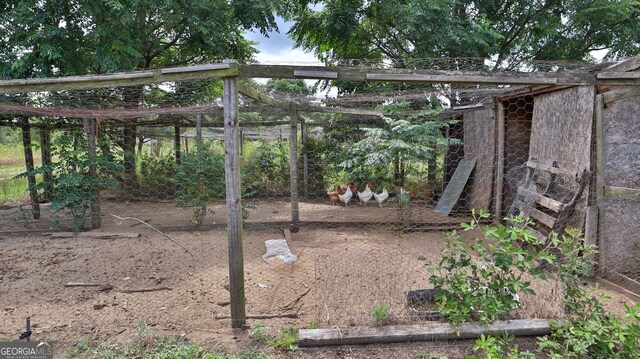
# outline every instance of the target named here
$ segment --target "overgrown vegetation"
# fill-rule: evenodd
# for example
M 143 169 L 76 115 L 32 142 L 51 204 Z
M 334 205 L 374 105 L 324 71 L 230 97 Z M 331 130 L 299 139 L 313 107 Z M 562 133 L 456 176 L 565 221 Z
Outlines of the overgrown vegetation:
M 91 158 L 87 155 L 87 146 L 86 139 L 80 132 L 69 131 L 61 134 L 51 146 L 51 154 L 58 159 L 50 165 L 42 165 L 34 170 L 35 174 L 42 175 L 46 173 L 52 175 L 50 182 L 40 182 L 36 185 L 38 190 L 50 193 L 51 209 L 57 212 L 68 211 L 73 219 L 72 227 L 75 232 L 84 229 L 86 214 L 99 195 L 100 190 L 117 186 L 116 173 L 123 168 L 120 164 L 113 162 L 102 153 L 97 153 L 95 157 Z M 91 175 L 90 169 L 94 165 L 96 169 L 96 176 Z M 101 137 L 98 142 L 105 141 Z
M 519 305 L 518 294 L 535 295 L 530 282 L 523 278 L 527 274 L 542 280 L 547 280 L 543 271 L 538 268 L 538 263 L 545 262 L 552 263 L 556 257 L 547 250 L 534 248 L 541 243 L 525 226 L 530 223 L 521 217 L 508 218 L 508 225 L 486 226 L 482 229 L 484 237 L 470 244 L 455 231 L 447 234 L 446 248 L 442 250 L 442 258 L 438 263 L 430 263 L 432 274 L 429 280 L 440 291 L 436 296 L 436 303 L 441 314 L 454 324 L 471 321 L 490 323 L 498 319 L 505 319 L 509 317 L 509 313 Z M 489 214 L 482 211 L 473 212 L 473 221 L 462 226 L 466 232 L 478 228 L 480 220 L 488 218 Z
M 604 294 L 596 295 L 597 288 L 584 283 L 592 275 L 596 246 L 586 244 L 579 230 L 568 229 L 560 235 L 553 233 L 545 246 L 525 227 L 529 223 L 520 217 L 508 218 L 508 225 L 483 226 L 483 238 L 469 245 L 455 231 L 449 234 L 441 261 L 430 265 L 434 273 L 429 280 L 441 291 L 436 296 L 436 303 L 440 312 L 453 324 L 468 321 L 478 321 L 488 324 L 498 319 L 507 318 L 510 311 L 519 305 L 518 293 L 534 295 L 530 282 L 523 279 L 525 272 L 540 280 L 546 280 L 546 276 L 539 265 L 545 262 L 553 268 L 564 287 L 564 303 L 569 317 L 561 321 L 551 321 L 552 329 L 551 335 L 539 338 L 537 352 L 521 351 L 509 335 L 480 337 L 473 348 L 485 358 L 535 358 L 541 356 L 555 358 L 640 358 L 640 302 L 633 306 L 625 306 L 626 314 L 624 318 L 619 318 L 604 309 L 603 302 L 608 297 Z M 464 231 L 478 228 L 480 219 L 488 218 L 488 214 L 480 211 L 469 224 L 463 224 Z
M 251 339 L 271 346 L 280 349 L 285 349 L 289 351 L 295 351 L 299 348 L 297 346 L 298 338 L 298 329 L 293 327 L 288 327 L 279 332 L 275 335 L 270 335 L 262 322 L 256 322 L 251 325 L 251 327 L 249 335 Z
M 100 358 L 138 358 L 142 359 L 179 358 L 218 359 L 270 359 L 271 357 L 263 352 L 249 347 L 241 354 L 236 354 L 228 351 L 223 348 L 212 350 L 204 348 L 197 344 L 191 343 L 183 336 L 175 337 L 161 337 L 150 332 L 146 324 L 142 320 L 137 328 L 136 335 L 123 344 L 118 344 L 107 341 L 102 341 L 87 335 L 81 342 L 65 352 L 65 357 Z

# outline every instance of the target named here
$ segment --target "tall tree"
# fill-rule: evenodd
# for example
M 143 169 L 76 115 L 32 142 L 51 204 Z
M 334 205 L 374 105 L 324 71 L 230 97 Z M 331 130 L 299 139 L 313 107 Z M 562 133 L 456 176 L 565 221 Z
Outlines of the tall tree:
M 299 47 L 315 51 L 318 56 L 327 61 L 356 58 L 379 59 L 391 59 L 404 66 L 405 59 L 443 57 L 492 57 L 496 59 L 495 68 L 512 68 L 527 60 L 587 60 L 592 50 L 608 50 L 607 58 L 627 57 L 640 52 L 640 3 L 634 0 L 406 0 L 395 1 L 375 0 L 326 0 L 309 2 L 319 6 L 309 7 L 308 3 L 300 1 L 288 12 L 288 17 L 296 22 L 289 33 Z
M 162 66 L 170 66 L 231 58 L 247 61 L 255 51 L 251 43 L 243 38 L 243 31 L 255 28 L 266 34 L 270 30 L 277 29 L 274 17 L 274 3 L 268 0 L 245 1 L 207 0 L 105 0 L 32 0 L 10 1 L 0 1 L 0 76 L 4 78 L 18 78 L 63 75 L 76 75 L 140 69 Z

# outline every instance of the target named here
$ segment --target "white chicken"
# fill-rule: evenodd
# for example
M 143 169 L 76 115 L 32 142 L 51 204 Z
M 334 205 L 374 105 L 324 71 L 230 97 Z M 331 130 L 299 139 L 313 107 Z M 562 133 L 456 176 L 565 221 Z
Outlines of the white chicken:
M 379 203 L 380 207 L 382 207 L 382 205 L 389 197 L 389 195 L 385 187 L 383 190 L 380 194 L 373 193 L 373 195 L 378 203 Z
M 373 193 L 371 190 L 371 184 L 372 183 L 368 182 L 364 191 L 362 192 L 357 192 L 358 197 L 362 203 L 366 206 L 369 200 L 373 197 Z
M 343 203 L 345 203 L 345 207 L 347 206 L 349 201 L 351 200 L 353 193 L 350 186 L 347 185 L 346 188 L 345 193 L 338 196 Z

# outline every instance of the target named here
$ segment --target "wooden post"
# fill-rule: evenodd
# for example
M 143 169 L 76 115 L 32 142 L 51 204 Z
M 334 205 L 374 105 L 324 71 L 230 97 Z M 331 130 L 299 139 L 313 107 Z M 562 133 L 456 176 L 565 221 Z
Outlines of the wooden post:
M 51 168 L 52 162 L 51 147 L 50 138 L 50 134 L 49 130 L 44 127 L 40 127 L 40 139 L 41 151 L 42 165 L 48 168 Z M 52 173 L 46 170 L 43 174 L 44 189 L 43 194 L 43 200 L 47 201 L 51 200 L 51 187 Z
M 239 131 L 238 106 L 237 77 L 226 77 L 223 82 L 224 87 L 223 102 L 224 107 L 225 163 L 226 191 L 227 217 L 228 240 L 230 305 L 232 328 L 239 328 L 246 325 L 243 254 L 242 231 L 242 215 L 239 156 Z
M 84 129 L 87 136 L 87 141 L 88 145 L 87 149 L 88 153 L 88 158 L 90 162 L 89 171 L 90 178 L 97 183 L 97 166 L 95 161 L 96 157 L 96 119 L 84 119 Z M 100 190 L 97 185 L 91 188 L 92 200 L 90 206 L 92 228 L 96 229 L 101 227 L 100 202 Z
M 298 135 L 297 130 L 298 117 L 297 110 L 294 104 L 290 104 L 290 133 L 289 137 L 290 147 L 290 181 L 291 203 L 291 216 L 292 226 L 296 227 L 299 221 L 299 211 L 298 188 L 298 182 L 297 159 L 298 155 L 297 146 Z
M 27 117 L 22 117 L 22 132 L 25 160 L 28 182 L 28 188 L 30 195 L 32 207 L 32 211 L 34 220 L 38 220 L 40 217 L 40 207 L 38 201 L 38 199 L 35 174 L 33 174 L 34 168 L 35 168 L 32 150 L 31 137 L 30 130 L 31 132 L 31 126 Z
M 596 147 L 596 205 L 598 209 L 597 224 L 597 245 L 598 247 L 596 269 L 597 275 L 602 276 L 606 275 L 606 265 L 603 254 L 604 244 L 603 230 L 605 221 L 604 196 L 605 181 L 604 178 L 604 142 L 603 115 L 604 99 L 603 95 L 596 95 L 595 108 L 595 125 Z
M 494 212 L 494 220 L 498 221 L 502 220 L 503 191 L 504 177 L 504 162 L 505 156 L 504 152 L 505 144 L 505 116 L 503 103 L 501 101 L 497 103 L 497 115 L 496 119 L 497 123 L 496 130 L 497 128 L 497 150 L 495 176 Z
M 301 130 L 302 146 L 303 173 L 303 197 L 307 200 L 309 195 L 308 184 L 308 151 L 308 128 L 305 122 L 301 122 L 300 126 Z
M 188 137 L 189 136 L 185 136 L 184 141 L 185 149 L 185 153 L 188 154 L 189 154 Z
M 137 182 L 135 158 L 136 129 L 135 120 L 133 120 L 124 124 L 123 135 L 124 139 L 123 148 L 123 156 L 124 178 L 123 184 L 124 186 L 123 191 L 128 199 L 133 198 L 135 189 Z
M 174 142 L 175 160 L 177 164 L 181 164 L 181 143 L 180 138 L 181 140 L 180 133 L 180 126 L 175 124 L 174 129 Z
M 197 162 L 200 163 L 201 161 L 201 157 L 202 135 L 202 115 L 197 113 L 196 118 L 196 154 Z

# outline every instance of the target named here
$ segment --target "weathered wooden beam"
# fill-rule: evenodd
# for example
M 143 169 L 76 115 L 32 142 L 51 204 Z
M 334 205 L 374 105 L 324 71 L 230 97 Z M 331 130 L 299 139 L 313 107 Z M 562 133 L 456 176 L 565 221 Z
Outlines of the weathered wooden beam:
M 141 108 L 115 108 L 109 109 L 73 108 L 36 108 L 28 106 L 16 105 L 0 104 L 0 114 L 24 116 L 43 116 L 52 117 L 75 118 L 83 119 L 87 118 L 104 119 L 109 120 L 114 119 L 137 118 L 145 116 L 152 116 L 163 115 L 167 116 L 174 115 L 211 114 L 217 113 L 222 114 L 222 108 L 216 105 L 201 105 L 181 107 L 165 108 L 151 108 L 147 109 Z
M 305 122 L 301 122 L 301 138 L 302 146 L 303 176 L 303 198 L 308 199 L 309 192 L 308 185 L 309 184 L 308 177 L 308 129 L 307 125 L 305 120 Z
M 636 70 L 640 68 L 640 56 L 635 56 L 613 65 L 601 71 L 604 72 L 623 72 L 632 71 Z
M 52 162 L 51 144 L 50 137 L 50 133 L 49 129 L 43 128 L 39 128 L 41 152 L 42 164 L 44 167 L 51 168 Z M 47 201 L 51 201 L 51 191 L 52 173 L 49 171 L 45 171 L 43 174 L 44 189 L 43 194 L 43 200 Z
M 607 79 L 605 80 L 612 79 L 640 79 L 640 72 L 601 72 L 596 74 L 596 78 L 599 79 Z
M 604 189 L 605 185 L 604 178 L 604 136 L 603 117 L 604 99 L 603 95 L 596 95 L 594 116 L 595 126 L 596 148 L 596 204 L 598 211 L 598 233 L 597 244 L 598 248 L 604 248 L 604 236 L 603 236 L 605 220 L 604 195 Z M 602 252 L 600 249 L 597 254 L 597 273 L 601 275 L 606 272 L 606 266 Z
M 456 326 L 446 323 L 437 322 L 413 325 L 403 325 L 362 328 L 353 327 L 341 328 L 313 329 L 300 329 L 298 346 L 303 347 L 337 345 L 347 345 L 400 342 L 453 340 L 468 339 L 476 339 L 483 335 L 487 336 L 507 334 L 514 336 L 540 336 L 549 334 L 551 329 L 549 321 L 544 319 L 518 319 L 507 321 L 499 321 L 486 325 L 479 323 L 461 323 Z
M 504 180 L 505 142 L 505 113 L 504 104 L 501 100 L 496 103 L 497 108 L 496 121 L 496 140 L 497 146 L 495 174 L 495 184 L 494 203 L 493 207 L 494 211 L 494 220 L 498 221 L 502 221 L 503 191 Z
M 0 81 L 0 94 L 22 93 L 44 91 L 83 90 L 113 87 L 148 85 L 149 84 L 225 77 L 226 76 L 234 76 L 238 74 L 237 64 L 211 64 L 199 68 L 192 66 L 187 67 L 157 70 L 150 70 L 104 75 L 94 75 L 46 78 L 38 78 Z
M 224 105 L 225 163 L 227 218 L 229 269 L 229 281 L 231 322 L 232 328 L 240 328 L 246 324 L 244 277 L 243 248 L 242 236 L 243 228 L 241 197 L 240 173 L 239 136 L 238 104 L 237 77 L 228 77 L 223 80 L 224 86 L 223 101 Z
M 640 86 L 634 86 L 632 87 L 625 87 L 618 89 L 608 91 L 603 94 L 603 101 L 606 106 L 610 106 L 612 102 L 624 99 L 633 97 L 640 96 Z
M 566 86 L 579 85 L 595 85 L 599 84 L 626 85 L 638 84 L 637 79 L 597 79 L 595 74 L 586 72 L 506 72 L 474 71 L 451 71 L 389 68 L 385 69 L 377 68 L 371 68 L 308 66 L 274 65 L 246 64 L 239 67 L 242 78 L 301 78 L 296 73 L 305 73 L 307 78 L 325 79 L 325 74 L 333 72 L 336 80 L 353 81 L 403 81 L 433 83 L 474 83 L 522 85 L 562 85 Z
M 486 84 L 506 84 L 529 85 L 555 85 L 559 82 L 557 78 L 520 78 L 496 75 L 491 76 L 487 75 L 483 76 L 475 75 L 434 75 L 412 74 L 382 74 L 368 73 L 365 78 L 368 81 L 401 82 L 443 83 L 463 83 Z
M 551 173 L 551 174 L 562 175 L 566 176 L 572 179 L 576 179 L 576 173 L 562 168 L 556 167 L 551 166 L 540 162 L 534 161 L 528 161 L 525 166 L 535 170 L 539 170 Z
M 298 111 L 303 112 L 333 113 L 340 114 L 358 115 L 367 116 L 382 116 L 384 113 L 381 111 L 376 110 L 360 109 L 352 108 L 330 107 L 319 106 L 307 105 L 297 105 Z
M 181 132 L 180 125 L 178 124 L 174 126 L 174 144 L 175 160 L 177 164 L 181 164 L 182 160 L 181 149 Z
M 299 78 L 322 79 L 338 79 L 338 73 L 334 71 L 322 71 L 314 70 L 316 71 L 310 70 L 312 71 L 306 70 L 294 70 L 294 76 Z
M 238 82 L 238 92 L 257 101 L 261 102 L 265 104 L 273 106 L 278 108 L 287 109 L 289 108 L 289 104 L 285 102 L 278 100 L 259 91 L 258 90 Z
M 290 148 L 290 175 L 291 219 L 293 228 L 297 228 L 297 224 L 299 221 L 299 210 L 298 187 L 298 142 L 298 133 L 297 129 L 298 119 L 298 114 L 295 104 L 290 104 L 290 132 L 289 136 Z
M 87 148 L 88 158 L 90 162 L 89 169 L 89 174 L 93 181 L 96 185 L 90 189 L 92 197 L 90 208 L 90 217 L 93 230 L 101 227 L 100 200 L 100 190 L 97 185 L 98 181 L 98 177 L 96 161 L 96 119 L 84 119 L 84 128 L 87 138 L 88 147 Z
M 28 116 L 21 119 L 22 123 L 22 135 L 26 169 L 28 182 L 28 189 L 30 196 L 32 207 L 33 220 L 38 220 L 40 217 L 40 208 L 38 200 L 38 196 L 36 186 L 36 178 L 33 172 L 35 168 L 32 149 L 31 137 L 30 133 L 31 129 Z
M 640 201 L 640 188 L 630 188 L 611 186 L 604 186 L 604 196 L 606 197 L 627 199 L 629 200 Z

